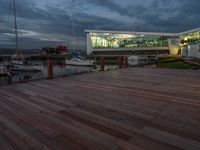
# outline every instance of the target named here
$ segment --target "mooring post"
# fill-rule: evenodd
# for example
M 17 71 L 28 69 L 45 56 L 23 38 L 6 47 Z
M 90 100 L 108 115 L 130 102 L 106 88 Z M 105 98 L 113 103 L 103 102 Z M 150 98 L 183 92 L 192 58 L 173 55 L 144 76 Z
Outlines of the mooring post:
M 47 62 L 48 75 L 48 79 L 52 79 L 53 77 L 53 64 L 51 59 L 48 59 Z
M 128 57 L 126 55 L 124 59 L 125 59 L 125 66 L 127 69 L 128 65 Z
M 122 68 L 123 62 L 122 63 L 123 60 L 121 56 L 117 58 L 119 59 L 118 60 L 119 68 Z
M 100 71 L 104 71 L 105 69 L 105 64 L 104 57 L 101 57 L 100 60 Z
M 122 67 L 125 67 L 125 59 L 124 58 L 126 57 L 122 56 L 121 59 Z

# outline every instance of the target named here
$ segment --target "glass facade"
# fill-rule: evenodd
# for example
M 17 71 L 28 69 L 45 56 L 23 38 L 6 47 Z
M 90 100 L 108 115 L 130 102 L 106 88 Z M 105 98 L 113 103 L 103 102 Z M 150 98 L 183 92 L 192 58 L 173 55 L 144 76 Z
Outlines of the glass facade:
M 193 32 L 186 34 L 180 36 L 181 41 L 181 45 L 189 45 L 193 44 L 200 43 L 200 31 L 196 31 L 198 32 Z
M 153 47 L 168 47 L 168 36 L 149 35 L 139 34 L 130 34 L 112 33 L 90 33 L 91 39 L 91 41 L 93 49 L 114 48 L 136 48 Z

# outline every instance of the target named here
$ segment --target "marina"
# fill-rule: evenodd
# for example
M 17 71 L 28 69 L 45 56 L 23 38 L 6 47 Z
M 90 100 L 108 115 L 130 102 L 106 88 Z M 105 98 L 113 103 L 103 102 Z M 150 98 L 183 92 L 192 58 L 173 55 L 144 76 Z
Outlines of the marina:
M 18 69 L 18 70 L 13 69 L 10 74 L 5 74 L 4 68 L 2 68 L 2 76 L 0 76 L 0 85 L 11 83 L 17 83 L 31 81 L 36 80 L 47 79 L 48 77 L 48 68 L 47 61 L 41 60 L 32 61 L 32 63 L 41 68 L 43 69 L 39 70 L 24 70 L 24 68 L 21 70 Z M 89 67 L 79 66 L 70 66 L 65 64 L 65 60 L 52 60 L 53 74 L 54 78 L 65 76 L 78 74 L 85 73 L 89 72 L 93 70 L 94 72 L 93 68 Z M 2 64 L 4 64 L 3 61 Z
M 191 150 L 196 150 L 200 149 L 200 131 L 199 127 L 200 121 L 200 99 L 199 88 L 200 90 L 199 70 L 177 70 L 163 69 L 141 68 L 127 68 L 106 72 L 94 73 L 72 76 L 58 78 L 50 80 L 43 80 L 19 84 L 7 85 L 1 86 L 0 96 L 0 149 L 35 149 L 84 150 L 82 149 L 99 150 L 106 149 L 113 150 L 117 149 L 130 150 L 141 150 L 145 149 L 156 150 L 178 150 L 182 149 Z
M 56 1 L 50 0 L 36 1 L 1 0 L 0 5 L 1 15 L 0 54 L 0 150 L 200 150 L 200 27 L 197 19 L 200 3 L 196 0 L 192 2 L 186 1 L 181 2 L 177 0 L 164 2 L 153 0 L 149 1 L 127 0 L 122 1 L 110 0 L 106 2 L 101 1 L 80 1 L 60 0 Z

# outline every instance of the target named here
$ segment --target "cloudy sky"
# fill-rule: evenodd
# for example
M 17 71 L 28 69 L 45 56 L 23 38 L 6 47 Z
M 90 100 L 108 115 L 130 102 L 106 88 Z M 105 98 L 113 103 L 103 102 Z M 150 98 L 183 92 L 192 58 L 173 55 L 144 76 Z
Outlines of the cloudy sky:
M 20 48 L 37 48 L 55 46 L 61 43 L 66 45 L 70 49 L 72 46 L 73 41 L 77 48 L 85 49 L 86 38 L 85 29 L 112 30 L 132 31 L 133 30 L 138 31 L 179 32 L 195 28 L 200 27 L 200 0 L 16 0 L 17 6 L 17 18 L 19 37 L 19 42 Z M 14 28 L 12 0 L 0 0 L 0 47 L 14 47 L 14 34 L 13 26 Z M 73 25 L 74 24 L 75 35 L 73 37 Z

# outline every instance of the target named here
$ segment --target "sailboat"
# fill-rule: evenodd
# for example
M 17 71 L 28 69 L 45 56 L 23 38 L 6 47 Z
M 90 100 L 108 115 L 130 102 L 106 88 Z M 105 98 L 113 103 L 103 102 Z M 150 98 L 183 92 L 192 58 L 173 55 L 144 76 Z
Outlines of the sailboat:
M 40 71 L 42 70 L 42 66 L 37 65 L 33 64 L 29 61 L 28 60 L 28 59 L 24 57 L 21 53 L 17 52 L 16 53 L 16 54 L 11 57 L 11 70 L 14 71 Z
M 96 66 L 96 62 L 95 60 L 91 60 L 84 58 L 86 59 L 81 58 L 80 56 L 76 54 L 75 49 L 74 41 L 75 33 L 75 28 L 74 19 L 72 21 L 72 33 L 73 31 L 72 35 L 73 33 L 72 37 L 73 41 L 72 42 L 72 53 L 75 54 L 71 59 L 67 59 L 66 57 L 65 62 L 65 63 L 67 67 L 69 66 L 73 66 L 88 67 L 94 67 Z M 73 16 L 72 14 L 72 17 L 73 18 L 76 18 L 74 17 Z
M 72 58 L 69 60 L 66 59 L 65 61 L 66 65 L 73 66 L 82 66 L 95 67 L 96 63 L 95 60 L 83 59 L 79 58 L 81 57 L 77 58 L 79 57 L 76 57 Z
M 13 0 L 13 5 L 14 17 L 15 33 L 15 46 L 16 54 L 11 57 L 11 70 L 16 71 L 41 71 L 42 69 L 42 67 L 40 66 L 36 66 L 38 65 L 33 64 L 25 58 L 23 54 L 22 55 L 18 48 L 18 32 L 17 23 L 16 6 L 16 0 Z

